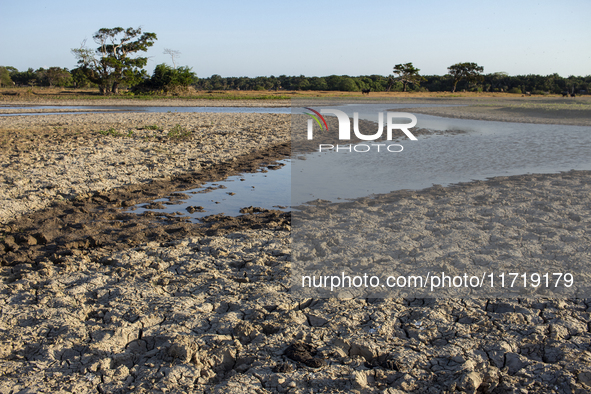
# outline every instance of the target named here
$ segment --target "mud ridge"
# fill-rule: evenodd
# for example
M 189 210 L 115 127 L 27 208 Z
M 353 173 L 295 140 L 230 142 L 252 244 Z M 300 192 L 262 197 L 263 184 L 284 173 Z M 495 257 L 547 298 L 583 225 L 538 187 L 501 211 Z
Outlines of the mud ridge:
M 197 188 L 205 182 L 215 182 L 240 173 L 255 172 L 259 167 L 276 165 L 276 161 L 288 158 L 291 144 L 285 143 L 265 150 L 241 156 L 228 163 L 212 165 L 198 172 L 184 174 L 167 181 L 156 180 L 148 184 L 132 185 L 104 192 L 98 192 L 90 197 L 56 202 L 49 208 L 19 217 L 4 227 L 4 238 L 0 245 L 2 253 L 0 259 L 2 266 L 15 266 L 10 275 L 39 267 L 42 262 L 59 262 L 65 255 L 82 255 L 89 248 L 100 248 L 111 251 L 119 250 L 152 241 L 167 242 L 191 235 L 209 235 L 224 234 L 238 229 L 286 227 L 290 225 L 290 214 L 285 212 L 264 210 L 238 217 L 212 215 L 203 219 L 202 223 L 191 223 L 186 217 L 149 211 L 139 215 L 125 210 L 125 208 L 160 198 L 178 199 L 178 190 Z

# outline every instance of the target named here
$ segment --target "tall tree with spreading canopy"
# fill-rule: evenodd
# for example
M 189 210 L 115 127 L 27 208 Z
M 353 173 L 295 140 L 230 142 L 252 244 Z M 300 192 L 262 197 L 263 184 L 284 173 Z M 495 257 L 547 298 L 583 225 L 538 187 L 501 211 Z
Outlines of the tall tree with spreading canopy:
M 113 94 L 117 94 L 120 83 L 131 85 L 139 83 L 147 75 L 143 69 L 147 63 L 147 57 L 131 57 L 138 52 L 144 52 L 153 45 L 156 38 L 156 33 L 142 33 L 141 27 L 136 29 L 116 27 L 111 29 L 107 28 L 102 28 L 94 34 L 93 39 L 100 46 L 95 50 L 86 47 L 84 42 L 79 49 L 71 49 L 78 60 L 79 67 L 91 82 L 96 83 L 99 87 L 101 94 L 107 94 L 110 90 Z
M 406 92 L 407 86 L 410 83 L 420 87 L 420 82 L 427 80 L 419 74 L 420 69 L 413 66 L 412 61 L 411 63 L 401 64 L 395 65 L 393 71 L 396 75 L 396 79 L 402 82 L 403 86 L 403 91 Z
M 453 78 L 453 88 L 452 92 L 455 92 L 458 83 L 461 79 L 466 78 L 470 82 L 480 81 L 483 80 L 483 76 L 481 74 L 483 71 L 483 67 L 479 66 L 475 63 L 466 62 L 464 63 L 459 63 L 448 67 L 448 72 Z

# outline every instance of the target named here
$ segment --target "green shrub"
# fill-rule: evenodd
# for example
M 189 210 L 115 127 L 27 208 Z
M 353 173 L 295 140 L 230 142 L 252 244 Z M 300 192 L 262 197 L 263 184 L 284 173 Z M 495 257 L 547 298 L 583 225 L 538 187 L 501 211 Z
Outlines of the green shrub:
M 112 127 L 107 130 L 99 130 L 99 132 L 101 135 L 119 137 L 123 135 L 123 134 L 120 133 Z
M 132 137 L 134 132 L 132 129 L 128 130 L 127 134 L 123 134 L 112 127 L 106 130 L 98 130 L 99 134 L 107 136 L 120 137 L 126 136 L 127 137 Z
M 508 93 L 521 94 L 523 93 L 522 90 L 516 87 L 514 87 L 510 89 L 509 88 Z
M 153 74 L 149 81 L 150 87 L 155 90 L 169 90 L 175 87 L 180 87 L 178 86 L 186 87 L 192 84 L 196 80 L 196 76 L 189 67 L 185 67 L 173 68 L 165 64 L 161 64 L 156 66 Z
M 168 137 L 171 138 L 177 139 L 186 138 L 190 137 L 191 133 L 191 132 L 179 124 L 176 124 L 168 133 Z

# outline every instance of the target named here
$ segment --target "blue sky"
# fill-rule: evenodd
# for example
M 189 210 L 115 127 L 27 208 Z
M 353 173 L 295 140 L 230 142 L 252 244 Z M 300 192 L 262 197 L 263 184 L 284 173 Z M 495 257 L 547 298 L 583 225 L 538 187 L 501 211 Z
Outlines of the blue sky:
M 77 65 L 70 51 L 87 38 L 87 46 L 95 47 L 92 36 L 101 27 L 142 27 L 144 31 L 157 33 L 158 39 L 146 54 L 150 57 L 147 69 L 151 73 L 156 64 L 172 62 L 162 51 L 167 48 L 182 52 L 176 64 L 192 67 L 200 78 L 213 75 L 234 76 L 304 75 L 309 76 L 391 74 L 394 64 L 412 62 L 425 75 L 446 73 L 449 65 L 461 62 L 475 62 L 484 67 L 484 73 L 505 71 L 512 75 L 529 74 L 591 75 L 591 0 L 539 1 L 429 1 L 321 1 L 278 2 L 264 1 L 223 1 L 211 2 L 189 1 L 92 1 L 2 1 L 0 5 L 0 65 L 24 69 L 56 66 L 73 68 Z

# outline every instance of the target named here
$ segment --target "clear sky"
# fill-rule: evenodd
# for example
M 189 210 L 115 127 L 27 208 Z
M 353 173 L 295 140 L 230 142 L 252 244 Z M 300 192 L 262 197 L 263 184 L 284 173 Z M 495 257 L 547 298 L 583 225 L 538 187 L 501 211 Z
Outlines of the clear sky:
M 28 0 L 16 1 L 0 0 L 0 65 L 13 66 L 20 70 L 55 66 L 75 68 L 77 63 L 70 51 L 87 38 L 87 46 L 96 47 L 91 37 L 100 28 L 141 26 L 144 32 L 156 32 L 158 39 L 147 53 L 150 58 L 147 68 L 149 73 L 160 63 L 172 64 L 169 56 L 163 54 L 165 47 L 182 52 L 176 64 L 192 67 L 200 78 L 213 75 L 236 76 L 304 75 L 309 76 L 391 74 L 394 64 L 411 62 L 425 75 L 446 73 L 449 65 L 461 62 L 475 62 L 484 67 L 484 73 L 507 71 L 510 75 L 529 74 L 591 75 L 591 0 L 536 1 L 532 0 L 490 1 L 469 0 L 341 1 L 201 1 L 179 0 L 169 2 L 148 0 L 136 1 L 117 0 L 85 1 L 62 0 L 48 1 Z

